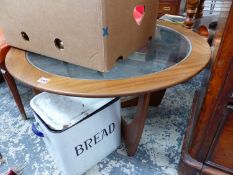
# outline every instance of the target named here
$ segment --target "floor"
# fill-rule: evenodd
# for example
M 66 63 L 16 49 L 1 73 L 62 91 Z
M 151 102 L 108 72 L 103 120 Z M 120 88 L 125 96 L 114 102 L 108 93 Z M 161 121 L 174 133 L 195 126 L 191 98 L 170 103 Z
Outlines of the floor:
M 85 174 L 89 175 L 109 175 L 107 174 L 124 175 L 133 174 L 138 175 L 142 174 L 151 175 L 176 175 L 178 166 L 182 143 L 188 116 L 191 106 L 193 97 L 195 90 L 201 88 L 201 81 L 204 74 L 203 72 L 191 80 L 183 84 L 168 89 L 163 100 L 161 105 L 156 108 L 152 106 L 149 110 L 148 117 L 137 154 L 133 157 L 128 157 L 123 144 L 114 152 L 96 165 Z M 31 125 L 34 120 L 29 104 L 30 99 L 34 96 L 30 89 L 18 82 L 19 91 L 22 96 L 22 100 L 25 105 L 29 120 L 23 122 L 20 118 L 19 113 L 5 83 L 0 84 L 0 138 L 0 152 L 2 155 L 5 162 L 0 165 L 0 174 L 2 175 L 11 167 L 17 167 L 24 166 L 22 175 L 58 175 L 60 174 L 59 170 L 48 153 L 42 140 L 34 135 L 31 131 Z M 135 112 L 135 108 L 130 108 L 122 110 L 122 117 L 130 119 Z

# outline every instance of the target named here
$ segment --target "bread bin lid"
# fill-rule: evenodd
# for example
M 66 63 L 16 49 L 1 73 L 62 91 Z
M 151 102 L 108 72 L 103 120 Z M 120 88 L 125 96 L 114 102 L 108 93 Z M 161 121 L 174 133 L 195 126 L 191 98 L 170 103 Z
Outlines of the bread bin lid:
M 33 110 L 39 117 L 49 128 L 49 129 L 59 131 L 65 130 L 71 127 L 82 120 L 83 120 L 94 113 L 101 108 L 109 103 L 115 99 L 113 98 L 89 98 L 73 97 L 61 95 L 52 94 L 50 93 L 44 92 L 34 97 L 30 102 L 30 104 Z

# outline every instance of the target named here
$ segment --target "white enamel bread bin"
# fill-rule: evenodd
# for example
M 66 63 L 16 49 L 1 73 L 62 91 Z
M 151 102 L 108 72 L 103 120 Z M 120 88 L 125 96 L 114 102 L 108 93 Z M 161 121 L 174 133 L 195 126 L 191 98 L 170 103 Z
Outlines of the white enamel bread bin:
M 100 99 L 94 98 L 84 98 L 63 96 L 47 93 L 41 93 L 33 98 L 30 103 L 35 115 L 36 123 L 32 127 L 32 131 L 37 135 L 43 138 L 47 148 L 61 172 L 66 175 L 75 175 L 82 174 L 115 150 L 117 149 L 121 142 L 121 126 L 120 103 L 118 98 L 104 98 Z

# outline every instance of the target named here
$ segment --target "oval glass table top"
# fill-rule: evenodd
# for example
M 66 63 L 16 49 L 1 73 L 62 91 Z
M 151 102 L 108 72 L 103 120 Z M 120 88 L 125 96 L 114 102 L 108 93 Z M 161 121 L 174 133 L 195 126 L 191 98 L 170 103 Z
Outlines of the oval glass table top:
M 156 37 L 152 41 L 147 43 L 145 47 L 136 52 L 127 59 L 119 60 L 109 73 L 103 73 L 55 60 L 50 58 L 38 55 L 15 48 L 11 48 L 6 56 L 5 63 L 7 69 L 12 76 L 26 84 L 40 90 L 71 96 L 90 97 L 117 97 L 122 96 L 135 95 L 157 91 L 168 88 L 180 83 L 187 81 L 201 71 L 209 63 L 211 54 L 209 45 L 203 38 L 191 30 L 187 29 L 180 25 L 167 22 L 159 21 L 160 26 L 158 26 Z
M 158 25 L 156 31 L 155 38 L 147 42 L 145 46 L 136 52 L 131 55 L 126 59 L 119 59 L 116 63 L 114 67 L 108 72 L 104 73 L 86 68 L 44 56 L 29 52 L 26 53 L 26 57 L 29 62 L 37 68 L 46 72 L 61 76 L 81 79 L 106 80 L 122 79 L 127 78 L 144 76 L 144 75 L 153 73 L 161 71 L 175 65 L 185 59 L 189 54 L 191 50 L 191 44 L 189 40 L 184 36 L 180 33 L 167 27 Z

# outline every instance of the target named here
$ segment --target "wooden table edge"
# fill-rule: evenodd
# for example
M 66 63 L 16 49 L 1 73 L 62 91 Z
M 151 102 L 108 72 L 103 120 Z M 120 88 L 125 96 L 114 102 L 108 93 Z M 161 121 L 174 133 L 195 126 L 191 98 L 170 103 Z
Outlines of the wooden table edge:
M 156 91 L 170 87 L 188 80 L 200 72 L 209 62 L 211 53 L 210 48 L 208 44 L 202 37 L 188 29 L 176 24 L 173 24 L 165 22 L 160 22 L 159 24 L 173 29 L 182 34 L 187 38 L 188 38 L 192 45 L 192 50 L 189 56 L 185 59 L 176 65 L 162 71 L 155 73 L 150 74 L 143 76 L 124 79 L 114 80 L 84 80 L 64 77 L 45 72 L 40 70 L 32 65 L 27 61 L 25 51 L 14 48 L 11 48 L 7 56 L 6 61 L 6 66 L 11 75 L 15 78 L 32 87 L 45 91 L 60 94 L 72 96 L 89 97 L 112 97 L 133 95 L 151 92 Z M 43 77 L 49 79 L 49 82 L 44 84 L 37 81 Z

